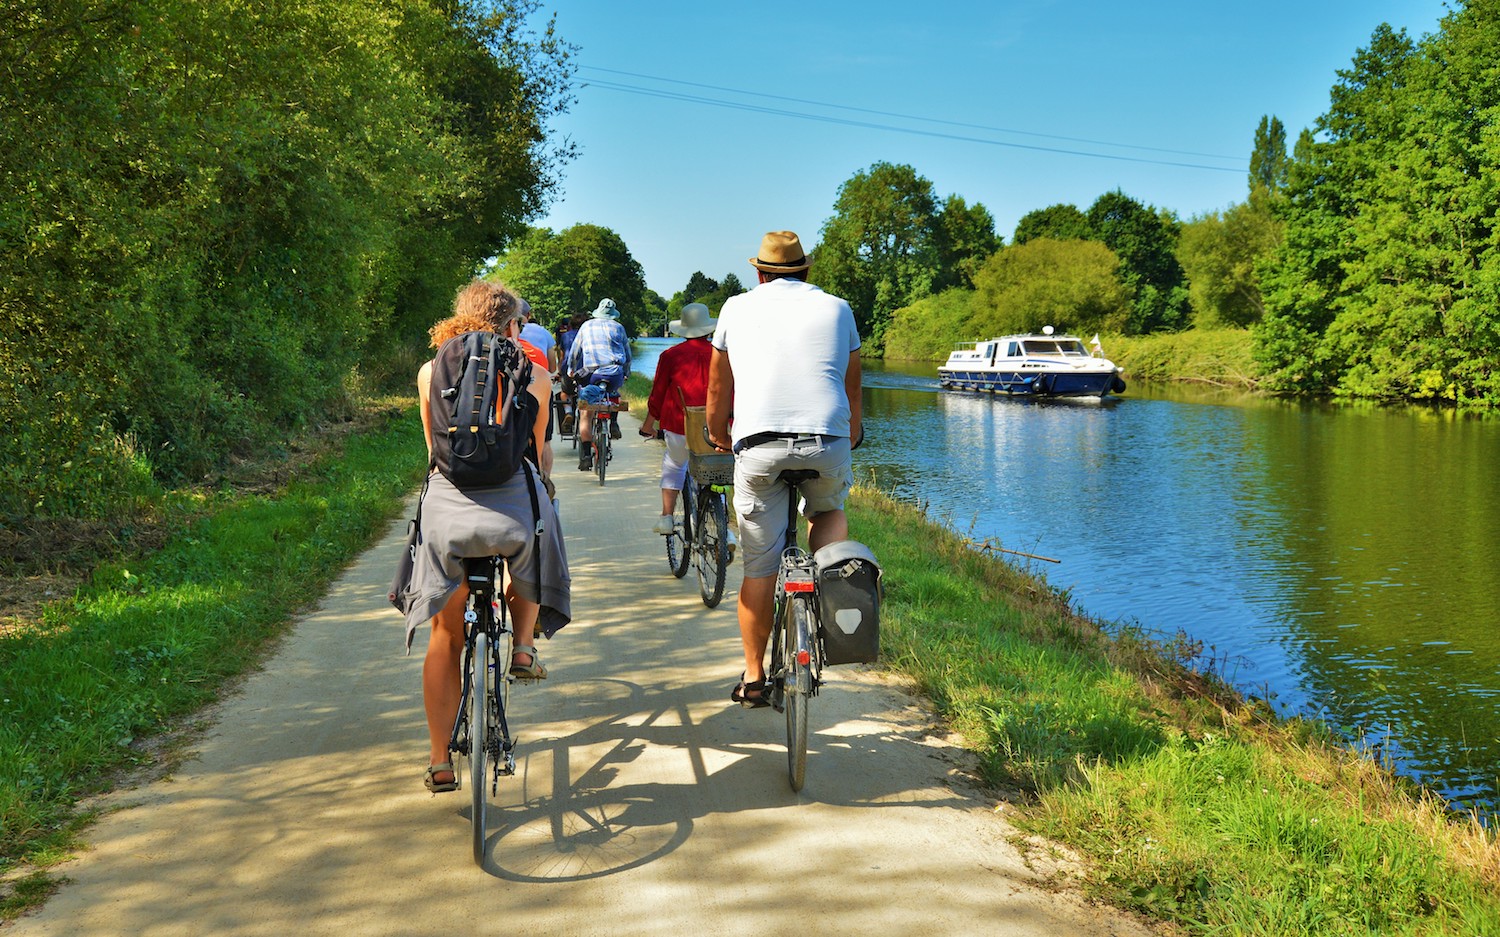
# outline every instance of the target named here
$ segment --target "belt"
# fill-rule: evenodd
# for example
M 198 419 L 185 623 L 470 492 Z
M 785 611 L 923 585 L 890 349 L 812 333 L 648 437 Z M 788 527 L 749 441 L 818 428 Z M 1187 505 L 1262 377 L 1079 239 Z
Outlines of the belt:
M 827 434 L 784 432 L 762 432 L 747 436 L 734 445 L 733 450 L 736 453 L 778 440 L 808 440 L 823 444 L 827 441 L 838 438 Z

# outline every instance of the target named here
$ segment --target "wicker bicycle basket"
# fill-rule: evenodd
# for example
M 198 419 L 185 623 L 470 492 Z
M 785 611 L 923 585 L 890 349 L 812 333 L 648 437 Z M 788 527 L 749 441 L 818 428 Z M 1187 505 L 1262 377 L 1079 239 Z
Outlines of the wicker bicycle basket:
M 689 452 L 689 471 L 700 486 L 723 485 L 732 485 L 734 473 L 734 456 L 727 453 L 718 453 L 710 455 L 703 455 Z
M 705 407 L 684 407 L 685 424 L 684 428 L 689 450 L 689 471 L 698 485 L 729 485 L 733 483 L 734 455 L 715 449 L 705 436 L 706 422 Z

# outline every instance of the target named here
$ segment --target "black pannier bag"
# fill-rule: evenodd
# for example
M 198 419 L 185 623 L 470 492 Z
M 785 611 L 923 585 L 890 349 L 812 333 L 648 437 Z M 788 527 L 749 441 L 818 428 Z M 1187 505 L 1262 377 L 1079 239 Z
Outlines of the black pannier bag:
M 869 663 L 879 659 L 879 611 L 882 594 L 881 578 L 882 572 L 872 551 L 862 543 L 846 540 L 826 545 L 814 553 L 817 582 L 817 592 L 826 664 Z

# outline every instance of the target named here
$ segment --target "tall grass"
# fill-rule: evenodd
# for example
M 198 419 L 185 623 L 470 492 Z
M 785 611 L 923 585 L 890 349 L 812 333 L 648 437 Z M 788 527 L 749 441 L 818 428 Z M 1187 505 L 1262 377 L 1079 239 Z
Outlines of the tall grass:
M 1090 887 L 1111 901 L 1178 924 L 1194 934 L 1371 934 L 1500 935 L 1500 846 L 1475 819 L 1450 816 L 1440 801 L 1331 741 L 1320 725 L 1278 721 L 1232 698 L 1225 688 L 1175 666 L 1168 655 L 1126 634 L 1112 637 L 1073 612 L 1066 598 L 1023 571 L 975 553 L 959 537 L 928 522 L 920 510 L 859 487 L 850 502 L 852 531 L 875 549 L 886 570 L 882 644 L 887 661 L 916 680 L 978 753 L 986 780 L 1018 791 L 1023 805 L 1012 816 L 1025 828 L 1076 848 L 1087 860 Z
M 407 411 L 376 432 L 352 438 L 341 452 L 329 452 L 299 479 L 273 494 L 232 499 L 176 536 L 159 551 L 136 562 L 104 565 L 74 599 L 48 608 L 38 626 L 0 638 L 0 872 L 22 860 L 42 861 L 67 843 L 79 798 L 105 788 L 115 773 L 144 759 L 139 742 L 212 700 L 226 681 L 256 662 L 267 641 L 284 632 L 293 613 L 316 601 L 348 562 L 379 534 L 421 474 L 423 445 L 419 421 Z
M 1135 337 L 1111 336 L 1105 342 L 1106 353 L 1130 378 L 1157 381 L 1179 381 L 1253 390 L 1259 385 L 1259 367 L 1253 356 L 1253 340 L 1250 331 L 1237 329 L 1191 329 L 1180 333 L 1164 333 Z

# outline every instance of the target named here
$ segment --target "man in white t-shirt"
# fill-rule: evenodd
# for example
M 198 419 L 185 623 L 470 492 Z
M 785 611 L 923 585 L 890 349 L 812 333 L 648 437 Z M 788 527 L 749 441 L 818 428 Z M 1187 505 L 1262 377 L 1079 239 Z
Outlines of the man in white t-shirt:
M 860 339 L 849 303 L 805 282 L 810 264 L 795 232 L 779 231 L 765 234 L 758 256 L 748 261 L 757 269 L 759 286 L 724 303 L 712 342 L 707 407 L 709 434 L 716 446 L 736 452 L 734 503 L 740 522 L 740 553 L 745 563 L 738 608 L 746 668 L 730 699 L 749 707 L 767 706 L 764 657 L 772 623 L 775 580 L 786 530 L 788 490 L 776 477 L 785 469 L 815 469 L 820 477 L 799 484 L 812 550 L 848 537 L 843 505 L 852 481 L 850 450 L 862 438 Z

